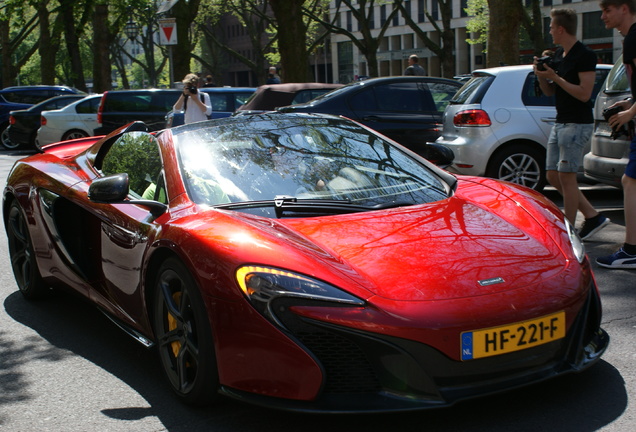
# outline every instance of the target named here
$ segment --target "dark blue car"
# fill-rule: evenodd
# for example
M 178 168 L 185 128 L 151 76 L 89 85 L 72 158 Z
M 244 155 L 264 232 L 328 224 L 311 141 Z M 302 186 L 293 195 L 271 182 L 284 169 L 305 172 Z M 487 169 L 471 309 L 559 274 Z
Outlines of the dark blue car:
M 212 119 L 227 117 L 231 116 L 235 110 L 245 103 L 256 90 L 256 88 L 246 87 L 202 87 L 199 91 L 208 93 L 212 104 Z M 172 127 L 182 125 L 184 121 L 184 117 L 183 112 L 176 112 L 170 111 L 166 117 L 166 127 Z
M 9 115 L 11 111 L 26 109 L 36 104 L 55 96 L 70 94 L 82 94 L 83 92 L 73 88 L 65 86 L 57 86 L 40 85 L 36 86 L 14 86 L 5 88 L 0 91 L 0 124 L 1 140 L 4 144 L 5 140 L 9 143 L 9 138 L 7 132 L 7 127 L 9 124 Z

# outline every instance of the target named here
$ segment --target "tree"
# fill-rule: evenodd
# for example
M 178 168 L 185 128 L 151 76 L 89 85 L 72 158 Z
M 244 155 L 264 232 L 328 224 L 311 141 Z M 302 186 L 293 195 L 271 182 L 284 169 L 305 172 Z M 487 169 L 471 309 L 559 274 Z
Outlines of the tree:
M 257 77 L 259 85 L 265 82 L 265 71 L 267 67 L 267 54 L 273 50 L 273 45 L 277 37 L 267 37 L 267 29 L 273 25 L 273 18 L 268 13 L 268 3 L 261 0 L 213 0 L 208 9 L 211 13 L 201 14 L 197 21 L 208 45 L 219 49 L 249 67 L 253 74 Z M 236 17 L 242 25 L 250 41 L 253 58 L 246 56 L 229 47 L 225 43 L 225 36 L 216 24 L 223 16 L 229 14 Z M 195 55 L 194 56 L 201 64 L 211 72 L 218 68 L 219 59 L 215 61 L 209 61 L 205 58 Z
M 179 80 L 187 74 L 191 72 L 190 64 L 192 57 L 192 53 L 196 44 L 191 34 L 190 29 L 197 16 L 201 0 L 179 0 L 172 8 L 170 12 L 176 20 L 177 42 L 172 51 L 174 77 Z
M 276 20 L 276 26 L 278 37 L 278 47 L 281 58 L 281 63 L 284 79 L 286 82 L 307 82 L 310 76 L 309 65 L 309 56 L 306 44 L 307 38 L 307 29 L 304 20 L 303 6 L 306 0 L 268 0 Z
M 0 44 L 2 68 L 1 69 L 0 80 L 3 87 L 14 85 L 21 67 L 23 67 L 31 57 L 38 50 L 38 42 L 34 43 L 29 39 L 32 34 L 36 33 L 39 23 L 38 18 L 32 7 L 19 0 L 8 0 L 0 5 Z
M 425 32 L 420 27 L 412 18 L 410 12 L 405 9 L 403 0 L 395 0 L 395 5 L 401 11 L 406 23 L 433 53 L 440 59 L 442 67 L 442 76 L 450 78 L 455 75 L 455 66 L 456 62 L 455 55 L 455 35 L 454 31 L 451 27 L 452 9 L 452 0 L 437 0 L 439 13 L 441 17 L 441 27 L 427 9 L 425 12 L 426 17 L 440 35 L 441 45 L 435 42 L 427 36 Z
M 517 53 L 508 52 L 504 61 L 503 53 L 500 49 L 502 44 L 494 43 L 495 54 L 488 48 L 487 65 L 492 66 L 497 66 L 502 63 L 507 64 L 518 64 L 520 59 L 518 54 L 520 35 L 520 28 L 524 29 L 532 45 L 535 55 L 540 55 L 545 48 L 545 44 L 543 32 L 543 24 L 540 0 L 533 0 L 529 11 L 525 8 L 520 0 L 493 1 L 487 0 L 469 0 L 467 9 L 469 15 L 474 17 L 467 22 L 467 30 L 477 33 L 477 37 L 468 40 L 469 43 L 482 43 L 490 48 L 488 41 L 508 40 L 512 42 L 508 46 L 516 46 Z M 507 17 L 511 9 L 516 11 L 512 17 L 517 16 L 519 25 L 512 26 L 500 17 Z M 491 18 L 491 8 L 494 8 L 495 18 Z M 503 36 L 510 39 L 497 39 Z
M 342 0 L 337 3 L 336 11 L 328 22 L 318 14 L 305 9 L 305 13 L 313 19 L 319 22 L 330 32 L 348 37 L 366 59 L 369 74 L 372 78 L 379 76 L 377 53 L 382 39 L 385 33 L 390 26 L 393 18 L 398 12 L 398 8 L 394 6 L 379 29 L 375 29 L 373 15 L 375 10 L 375 6 L 386 2 L 379 0 L 376 4 L 376 0 Z M 352 16 L 357 23 L 361 38 L 359 38 L 344 26 L 338 25 L 341 5 L 345 8 L 346 12 L 350 12 Z

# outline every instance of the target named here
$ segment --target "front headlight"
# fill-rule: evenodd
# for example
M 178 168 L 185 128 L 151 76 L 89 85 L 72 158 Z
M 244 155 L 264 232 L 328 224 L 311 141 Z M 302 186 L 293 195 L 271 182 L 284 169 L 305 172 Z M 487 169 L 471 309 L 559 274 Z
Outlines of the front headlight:
M 279 325 L 283 325 L 278 319 L 272 305 L 278 299 L 285 298 L 298 299 L 300 304 L 304 302 L 322 302 L 337 303 L 343 305 L 349 305 L 360 306 L 364 305 L 364 301 L 324 282 L 302 275 L 270 267 L 245 266 L 238 269 L 236 273 L 237 281 L 242 291 L 253 306 L 262 314 Z
M 573 226 L 566 218 L 565 220 L 566 228 L 568 232 L 569 239 L 574 253 L 579 263 L 582 263 L 585 258 L 585 254 L 586 254 L 584 245 L 582 241 Z

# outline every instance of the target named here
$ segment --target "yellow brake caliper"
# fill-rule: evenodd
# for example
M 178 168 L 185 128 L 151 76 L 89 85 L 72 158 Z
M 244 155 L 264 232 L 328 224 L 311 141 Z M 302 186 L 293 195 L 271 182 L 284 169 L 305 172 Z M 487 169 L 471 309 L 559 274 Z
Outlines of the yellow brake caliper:
M 177 321 L 175 317 L 168 311 L 168 327 L 169 333 L 177 328 Z M 181 342 L 177 341 L 173 341 L 171 345 L 174 356 L 177 357 L 181 347 Z M 180 304 L 181 292 L 177 292 L 173 294 L 173 300 L 178 307 Z

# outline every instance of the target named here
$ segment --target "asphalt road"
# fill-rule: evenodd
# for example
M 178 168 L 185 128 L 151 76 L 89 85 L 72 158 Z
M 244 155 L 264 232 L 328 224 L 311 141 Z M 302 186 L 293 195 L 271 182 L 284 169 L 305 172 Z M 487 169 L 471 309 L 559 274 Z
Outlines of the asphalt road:
M 483 432 L 538 431 L 581 432 L 598 430 L 628 432 L 636 429 L 636 271 L 608 270 L 594 266 L 604 305 L 603 326 L 611 336 L 611 344 L 602 361 L 587 371 L 558 378 L 502 394 L 463 402 L 451 408 L 410 413 L 374 415 L 314 415 L 286 413 L 256 407 L 229 400 L 213 408 L 195 409 L 180 405 L 163 382 L 153 351 L 148 351 L 132 340 L 90 305 L 70 295 L 60 294 L 45 302 L 29 303 L 19 294 L 9 265 L 5 231 L 0 228 L 0 298 L 3 306 L 0 310 L 0 430 L 25 432 L 66 431 L 184 431 L 362 431 L 468 431 Z M 607 214 L 614 223 L 585 244 L 591 258 L 611 252 L 622 240 L 623 231 L 622 200 L 620 191 L 595 187 L 585 190 L 593 203 Z M 18 156 L 0 152 L 0 187 L 4 184 L 10 166 Z M 558 201 L 558 196 L 551 190 L 547 195 Z

